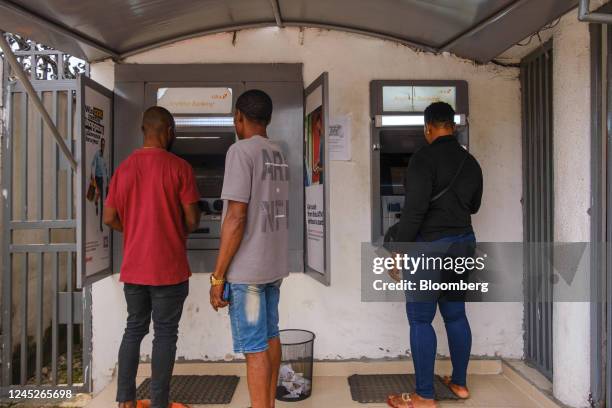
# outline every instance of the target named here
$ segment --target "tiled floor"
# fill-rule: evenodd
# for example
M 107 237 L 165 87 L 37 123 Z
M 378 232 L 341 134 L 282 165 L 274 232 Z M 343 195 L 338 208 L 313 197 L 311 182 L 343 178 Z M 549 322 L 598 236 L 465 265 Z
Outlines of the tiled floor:
M 437 405 L 442 408 L 449 407 L 526 408 L 538 408 L 543 407 L 521 390 L 507 377 L 503 374 L 496 375 L 470 375 L 469 380 L 469 385 L 472 395 L 471 399 L 464 401 L 455 401 L 441 402 Z M 386 407 L 386 404 L 360 404 L 352 401 L 346 377 L 334 376 L 330 377 L 314 377 L 313 395 L 305 401 L 290 403 L 277 402 L 277 407 L 290 408 L 348 408 L 352 407 L 373 408 L 379 408 Z M 193 408 L 244 408 L 249 406 L 246 378 L 242 376 L 231 405 L 203 405 L 193 406 Z M 106 408 L 113 407 L 115 384 L 113 383 L 98 395 L 88 404 L 86 408 Z M 142 381 L 145 377 L 139 377 Z

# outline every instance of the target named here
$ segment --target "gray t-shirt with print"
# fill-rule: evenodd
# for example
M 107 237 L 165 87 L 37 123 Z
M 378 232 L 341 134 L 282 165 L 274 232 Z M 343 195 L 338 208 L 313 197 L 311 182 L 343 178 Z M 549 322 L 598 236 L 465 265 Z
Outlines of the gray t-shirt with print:
M 277 144 L 261 136 L 253 137 L 236 142 L 229 149 L 226 156 L 225 171 L 221 198 L 225 201 L 223 219 L 224 219 L 228 200 L 248 203 L 247 224 L 241 244 L 230 265 L 226 278 L 230 283 L 253 284 L 260 284 L 273 282 L 288 275 L 289 169 L 283 153 Z

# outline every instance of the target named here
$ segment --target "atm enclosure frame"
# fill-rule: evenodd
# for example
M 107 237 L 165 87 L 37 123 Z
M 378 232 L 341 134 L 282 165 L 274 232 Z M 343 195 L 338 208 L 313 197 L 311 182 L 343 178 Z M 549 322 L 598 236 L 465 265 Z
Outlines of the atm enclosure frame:
M 145 108 L 157 103 L 156 89 L 160 87 L 232 87 L 232 98 L 236 98 L 244 90 L 258 88 L 268 92 L 278 104 L 273 115 L 270 134 L 271 138 L 280 144 L 288 155 L 287 160 L 290 165 L 291 223 L 290 238 L 290 271 L 304 272 L 303 222 L 304 189 L 303 184 L 303 115 L 304 83 L 302 73 L 302 64 L 116 64 L 115 69 L 115 126 L 116 142 L 114 148 L 114 161 L 116 166 L 123 161 L 130 153 L 141 146 L 142 138 L 140 127 L 140 119 Z M 208 273 L 213 271 L 218 250 L 214 249 L 187 250 L 193 273 Z M 122 238 L 120 234 L 115 234 L 116 238 L 113 243 L 114 271 L 118 274 L 122 258 Z
M 423 125 L 382 126 L 382 117 L 423 115 L 423 111 L 385 111 L 383 105 L 383 87 L 455 87 L 455 110 L 457 115 L 461 115 L 461 121 L 458 125 L 456 135 L 463 146 L 468 149 L 469 139 L 469 98 L 467 81 L 461 80 L 375 80 L 370 82 L 370 106 L 371 126 L 370 139 L 371 157 L 370 161 L 371 173 L 371 243 L 381 243 L 383 239 L 383 211 L 381 199 L 381 154 L 406 151 L 406 154 L 411 154 L 426 144 L 423 132 Z

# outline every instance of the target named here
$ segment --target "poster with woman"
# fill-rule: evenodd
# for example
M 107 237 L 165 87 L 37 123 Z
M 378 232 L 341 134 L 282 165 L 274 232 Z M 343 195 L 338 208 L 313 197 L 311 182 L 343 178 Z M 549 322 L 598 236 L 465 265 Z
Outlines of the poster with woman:
M 307 272 L 312 272 L 312 276 L 329 285 L 329 280 L 327 272 L 327 257 L 329 244 L 327 238 L 328 228 L 326 187 L 327 177 L 326 158 L 327 134 L 326 129 L 327 119 L 327 109 L 325 101 L 326 89 L 326 75 L 324 74 L 315 81 L 306 91 L 304 126 L 304 159 L 305 217 L 305 234 L 306 246 L 305 261 Z
M 306 185 L 323 184 L 323 165 L 324 159 L 323 157 L 324 149 L 323 145 L 324 139 L 322 132 L 323 122 L 323 113 L 322 106 L 320 106 L 306 116 L 305 123 L 305 148 L 306 160 L 305 167 L 307 170 L 307 180 Z

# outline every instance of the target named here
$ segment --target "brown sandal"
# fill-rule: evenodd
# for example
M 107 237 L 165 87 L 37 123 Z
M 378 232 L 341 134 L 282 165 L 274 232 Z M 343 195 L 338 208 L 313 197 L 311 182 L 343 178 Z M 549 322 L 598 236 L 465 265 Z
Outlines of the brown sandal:
M 462 399 L 467 399 L 471 396 L 470 395 L 468 388 L 463 386 L 457 385 L 453 383 L 451 377 L 445 375 L 442 379 L 443 383 L 459 398 Z
M 413 403 L 408 393 L 404 393 L 400 395 L 390 395 L 387 399 L 387 403 L 390 407 L 395 408 L 415 408 Z
M 400 395 L 392 395 L 387 398 L 387 403 L 390 407 L 395 408 L 436 408 L 437 406 L 434 400 L 426 399 L 421 397 L 415 393 L 407 394 L 409 393 L 404 393 Z

